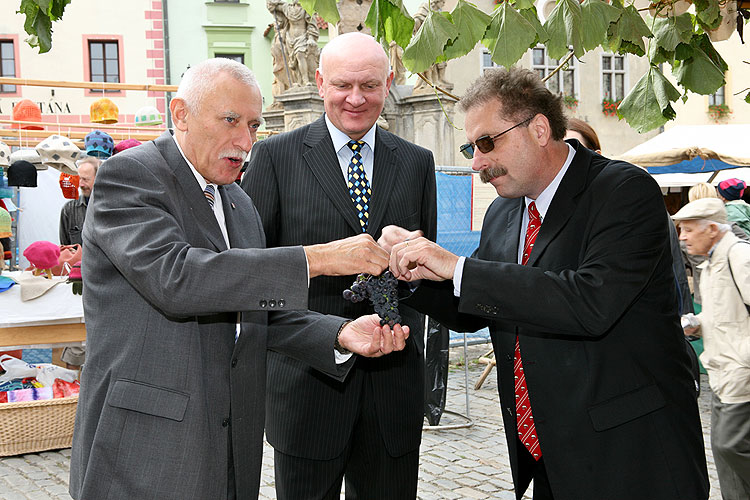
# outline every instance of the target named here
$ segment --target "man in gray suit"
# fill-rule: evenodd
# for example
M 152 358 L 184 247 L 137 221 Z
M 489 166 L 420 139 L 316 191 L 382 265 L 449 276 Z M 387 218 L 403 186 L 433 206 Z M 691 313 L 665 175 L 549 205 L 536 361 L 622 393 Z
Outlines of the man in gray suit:
M 325 115 L 310 125 L 258 142 L 241 186 L 250 194 L 261 216 L 269 248 L 325 242 L 363 233 L 378 238 L 384 225 L 400 224 L 433 240 L 436 234 L 436 192 L 433 154 L 376 126 L 393 78 L 385 51 L 372 37 L 354 32 L 336 37 L 324 47 L 316 78 L 320 96 L 324 98 Z M 349 377 L 342 382 L 321 376 L 307 365 L 282 353 L 269 354 L 267 439 L 275 449 L 276 494 L 280 500 L 339 499 L 343 476 L 348 499 L 413 500 L 416 496 L 420 441 L 423 418 L 424 354 L 422 335 L 412 335 L 403 351 L 379 360 L 357 359 Z M 367 303 L 353 304 L 342 299 L 342 293 L 353 281 L 354 276 L 314 278 L 309 288 L 310 308 L 319 312 L 353 318 L 373 310 Z M 416 332 L 422 330 L 423 317 L 413 309 L 399 306 L 403 322 Z M 365 179 L 365 188 L 355 186 L 356 176 Z
M 374 314 L 347 323 L 341 318 L 300 311 L 306 309 L 308 279 L 323 274 L 348 274 L 359 271 L 382 272 L 388 257 L 368 235 L 324 245 L 266 249 L 262 226 L 251 200 L 233 182 L 256 137 L 261 118 L 261 94 L 252 73 L 240 63 L 216 59 L 199 64 L 187 72 L 170 107 L 175 125 L 174 135 L 168 131 L 153 142 L 117 155 L 101 167 L 84 231 L 84 302 L 88 339 L 88 359 L 83 375 L 71 460 L 70 493 L 78 500 L 129 499 L 254 499 L 258 496 L 265 408 L 266 349 L 275 349 L 311 364 L 327 376 L 343 380 L 354 361 L 336 358 L 334 347 L 341 347 L 371 357 L 403 349 L 408 329 L 380 327 Z

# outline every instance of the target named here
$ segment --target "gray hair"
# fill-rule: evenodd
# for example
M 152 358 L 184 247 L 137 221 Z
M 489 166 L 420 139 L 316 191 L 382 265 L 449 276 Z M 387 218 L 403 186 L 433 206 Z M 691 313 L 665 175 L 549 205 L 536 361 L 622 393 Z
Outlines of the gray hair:
M 249 86 L 259 88 L 258 82 L 252 71 L 244 65 L 236 61 L 225 58 L 214 58 L 203 61 L 186 71 L 179 86 L 175 97 L 183 99 L 189 112 L 198 113 L 204 98 L 212 89 L 215 78 L 222 73 L 226 73 L 237 80 Z
M 705 230 L 708 226 L 712 224 L 716 225 L 720 233 L 724 233 L 732 230 L 731 224 L 722 223 L 707 219 L 693 219 L 700 224 L 698 224 L 701 230 Z
M 76 162 L 78 168 L 79 167 L 84 164 L 88 163 L 92 165 L 94 169 L 94 173 L 96 174 L 100 165 L 103 161 L 98 158 L 93 156 L 84 156 Z

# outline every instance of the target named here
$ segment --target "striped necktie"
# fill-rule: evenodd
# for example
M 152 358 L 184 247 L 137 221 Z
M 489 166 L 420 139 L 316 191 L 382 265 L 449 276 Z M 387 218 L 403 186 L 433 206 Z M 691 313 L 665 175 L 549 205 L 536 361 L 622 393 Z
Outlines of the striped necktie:
M 213 210 L 215 202 L 215 186 L 212 184 L 207 184 L 206 188 L 204 190 L 204 195 L 206 198 L 211 209 Z
M 361 153 L 361 150 L 365 143 L 364 141 L 358 141 L 350 140 L 347 145 L 352 150 L 353 154 L 348 167 L 347 184 L 350 196 L 358 213 L 358 218 L 363 232 L 366 232 L 369 214 L 369 200 L 371 197 L 371 189 L 364 170 Z
M 514 362 L 515 395 L 516 405 L 517 428 L 519 439 L 528 450 L 534 459 L 538 461 L 542 454 L 537 433 L 535 427 L 524 371 L 521 358 L 519 337 L 517 336 L 515 345 Z M 526 265 L 528 261 L 541 225 L 541 218 L 534 201 L 528 205 L 529 222 L 525 238 L 521 264 Z

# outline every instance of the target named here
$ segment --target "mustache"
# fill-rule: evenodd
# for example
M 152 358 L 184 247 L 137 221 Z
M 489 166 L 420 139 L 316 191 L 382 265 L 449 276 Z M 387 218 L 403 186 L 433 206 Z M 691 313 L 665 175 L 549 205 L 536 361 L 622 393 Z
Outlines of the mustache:
M 503 167 L 499 166 L 493 166 L 482 170 L 479 172 L 480 180 L 484 183 L 489 183 L 493 179 L 497 177 L 503 176 L 507 174 L 507 170 Z
M 239 149 L 232 149 L 230 150 L 220 151 L 218 159 L 229 158 L 240 158 L 243 163 L 246 160 L 249 152 Z

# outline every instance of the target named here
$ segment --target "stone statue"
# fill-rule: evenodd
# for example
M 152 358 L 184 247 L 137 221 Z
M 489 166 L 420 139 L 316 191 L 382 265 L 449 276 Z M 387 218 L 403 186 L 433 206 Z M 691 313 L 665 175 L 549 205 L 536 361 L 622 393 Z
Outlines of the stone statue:
M 285 90 L 290 87 L 310 85 L 315 86 L 315 72 L 317 68 L 319 59 L 319 49 L 317 43 L 319 31 L 316 23 L 300 4 L 298 0 L 289 3 L 285 0 L 266 0 L 267 9 L 273 15 L 277 28 L 277 33 L 272 46 L 272 54 L 274 58 L 274 74 L 278 83 L 276 88 Z M 289 79 L 284 68 L 284 58 L 289 71 Z M 277 46 L 275 39 L 281 37 Z M 285 85 L 284 79 L 291 80 Z M 278 48 L 274 54 L 274 44 Z
M 441 62 L 432 66 L 427 70 L 423 72 L 424 76 L 435 85 L 446 90 L 451 90 L 453 85 L 445 81 L 445 74 L 446 62 Z M 426 2 L 421 5 L 414 17 L 415 24 L 414 28 L 415 35 L 430 12 L 430 6 L 434 12 L 440 12 L 445 3 L 445 0 L 433 0 L 430 2 Z M 432 88 L 419 77 L 413 88 L 413 94 L 428 93 L 433 92 Z
M 366 34 L 371 35 L 371 30 L 365 25 L 365 21 L 373 0 L 339 0 L 338 4 L 338 8 L 340 15 L 340 19 L 337 25 L 338 33 L 341 34 L 356 31 Z
M 389 47 L 389 60 L 391 68 L 394 73 L 394 78 L 393 83 L 399 85 L 404 85 L 406 82 L 406 70 L 403 64 L 402 59 L 403 50 L 395 41 L 391 41 Z

